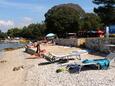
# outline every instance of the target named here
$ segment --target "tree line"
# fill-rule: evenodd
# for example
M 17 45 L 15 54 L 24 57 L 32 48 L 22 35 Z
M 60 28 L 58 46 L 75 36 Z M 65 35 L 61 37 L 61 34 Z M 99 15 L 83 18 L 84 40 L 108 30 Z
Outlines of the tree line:
M 22 29 L 18 28 L 12 28 L 7 31 L 7 35 L 11 37 L 21 37 L 29 39 L 42 39 L 43 36 L 45 36 L 44 30 L 45 32 L 46 27 L 44 23 L 40 24 L 39 23 L 37 24 L 31 24 L 27 26 L 24 26 Z
M 78 33 L 80 31 L 90 31 L 99 29 L 103 28 L 108 25 L 113 24 L 115 24 L 115 0 L 93 0 L 93 3 L 98 5 L 98 7 L 93 9 L 95 13 L 87 13 L 77 4 L 71 4 L 73 3 L 57 5 L 53 7 L 46 12 L 44 16 L 45 16 L 45 21 L 43 23 L 31 24 L 20 29 L 21 28 L 13 28 L 9 29 L 6 33 L 4 33 L 0 31 L 0 38 L 4 38 L 7 35 L 11 37 L 21 37 L 31 39 L 42 39 L 45 35 L 49 33 L 53 33 L 57 34 L 58 37 L 65 37 L 63 36 L 67 33 Z

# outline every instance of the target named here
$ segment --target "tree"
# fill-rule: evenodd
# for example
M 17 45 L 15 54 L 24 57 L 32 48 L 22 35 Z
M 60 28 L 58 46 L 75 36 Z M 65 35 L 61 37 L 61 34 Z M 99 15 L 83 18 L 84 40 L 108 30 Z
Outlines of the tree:
M 5 39 L 7 36 L 8 35 L 0 30 L 0 39 Z
M 9 29 L 7 32 L 8 36 L 13 37 L 14 37 L 13 34 L 13 29 Z
M 37 39 L 41 39 L 45 34 L 45 30 L 46 28 L 44 23 L 40 24 L 31 24 L 26 27 L 27 26 L 23 27 L 21 34 L 22 37 L 30 39 L 35 39 L 33 40 Z
M 85 12 L 84 11 L 79 5 L 73 4 L 61 4 L 63 5 L 58 5 L 51 8 L 45 15 L 45 22 L 47 27 L 47 31 L 48 33 L 51 32 L 55 33 L 59 36 L 63 36 L 65 32 L 66 33 L 73 32 L 77 32 L 79 29 L 79 19 L 84 16 Z
M 93 4 L 94 3 L 98 5 L 100 6 L 98 8 L 94 8 L 94 12 L 95 12 L 99 15 L 102 20 L 102 22 L 106 25 L 113 24 L 114 23 L 115 25 L 115 0 L 93 0 Z
M 43 25 L 44 24 L 34 24 L 34 27 L 32 31 L 33 37 L 36 39 L 41 39 L 43 37 L 45 28 Z
M 8 36 L 13 37 L 20 37 L 21 31 L 21 29 L 17 28 L 12 28 L 7 31 Z
M 86 13 L 85 17 L 80 20 L 81 21 L 80 24 L 81 28 L 80 26 L 81 29 L 79 29 L 84 31 L 85 29 L 85 31 L 92 30 L 96 30 L 98 28 L 102 27 L 103 23 L 102 25 L 101 20 L 99 16 L 93 13 Z
M 27 29 L 29 28 L 25 26 L 22 28 L 21 35 L 21 36 L 25 38 L 29 38 L 32 39 L 32 33 L 30 32 L 33 32 L 29 29 Z

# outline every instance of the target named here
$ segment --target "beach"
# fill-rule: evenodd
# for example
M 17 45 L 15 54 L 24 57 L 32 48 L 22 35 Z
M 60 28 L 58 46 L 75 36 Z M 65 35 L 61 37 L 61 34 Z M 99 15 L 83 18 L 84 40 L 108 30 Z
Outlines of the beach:
M 74 73 L 75 74 L 70 74 L 69 72 L 65 71 L 60 73 L 56 73 L 56 70 L 61 67 L 62 67 L 67 64 L 69 64 L 77 62 L 77 60 L 73 61 L 71 61 L 68 63 L 63 64 L 59 64 L 55 63 L 46 65 L 39 65 L 40 63 L 47 62 L 46 60 L 42 58 L 34 59 L 25 59 L 32 56 L 24 52 L 26 50 L 23 48 L 20 49 L 18 49 L 10 51 L 4 52 L 3 58 L 0 59 L 1 63 L 0 64 L 0 86 L 114 86 L 115 82 L 115 65 L 113 62 L 112 64 L 108 70 L 92 70 L 82 71 L 78 74 Z M 47 52 L 50 52 L 56 54 L 67 54 L 73 51 L 81 50 L 79 48 L 71 47 L 60 46 L 54 45 L 42 45 L 41 47 L 42 49 L 46 49 Z M 97 58 L 95 59 L 101 58 L 105 58 L 101 56 L 97 56 L 86 53 L 84 54 L 82 54 L 81 57 L 82 60 L 87 59 L 92 59 Z M 14 69 L 17 68 L 18 66 L 18 69 Z

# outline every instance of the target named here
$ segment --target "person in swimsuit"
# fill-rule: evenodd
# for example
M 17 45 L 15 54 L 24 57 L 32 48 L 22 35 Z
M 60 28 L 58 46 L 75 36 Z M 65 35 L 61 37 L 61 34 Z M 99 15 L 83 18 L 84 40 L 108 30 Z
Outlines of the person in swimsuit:
M 41 50 L 40 43 L 39 41 L 36 45 L 36 49 L 37 47 L 36 52 L 33 56 L 33 57 L 38 58 L 38 57 L 42 57 L 42 55 L 47 51 L 45 49 Z

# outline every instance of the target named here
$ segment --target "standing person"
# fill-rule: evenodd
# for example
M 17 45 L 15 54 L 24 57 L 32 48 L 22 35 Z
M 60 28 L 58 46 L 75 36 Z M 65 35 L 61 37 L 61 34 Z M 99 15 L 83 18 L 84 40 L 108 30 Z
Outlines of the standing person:
M 41 45 L 41 42 L 37 42 L 36 49 L 37 47 L 35 56 L 42 57 L 42 55 L 47 51 L 45 49 L 41 50 L 40 43 Z
M 39 57 L 41 57 L 41 53 L 40 42 L 34 42 L 34 47 L 36 47 L 37 48 L 35 52 L 36 53 L 31 56 L 32 57 L 26 58 L 29 59 L 35 59 Z
M 37 48 L 36 53 L 40 53 L 41 49 L 40 48 L 40 43 L 37 43 L 36 48 Z
M 37 47 L 36 51 L 35 56 L 40 57 L 41 57 L 41 51 L 40 42 L 37 42 L 36 45 L 36 49 Z
M 44 56 L 42 55 L 47 52 L 46 51 L 45 49 L 41 50 L 40 43 L 41 42 L 37 42 L 35 46 L 37 48 L 34 55 L 32 55 L 32 57 L 26 59 L 34 59 Z

